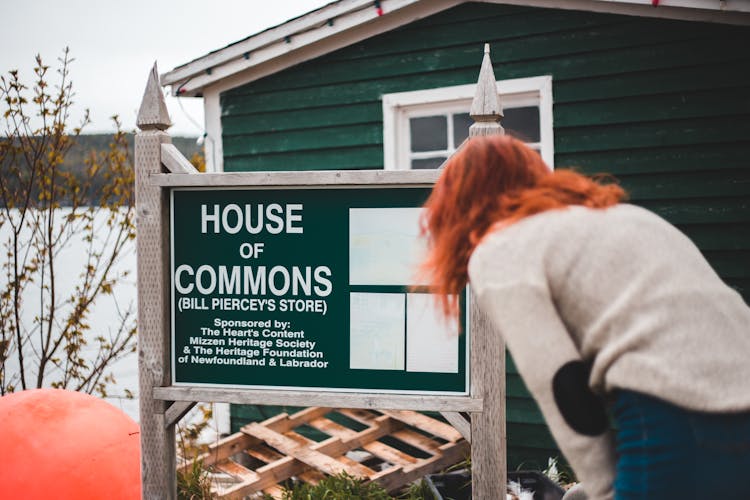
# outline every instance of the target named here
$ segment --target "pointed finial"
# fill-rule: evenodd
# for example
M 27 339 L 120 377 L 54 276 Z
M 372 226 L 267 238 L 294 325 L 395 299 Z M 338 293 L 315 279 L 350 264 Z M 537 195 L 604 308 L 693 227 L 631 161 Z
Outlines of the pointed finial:
M 165 130 L 172 125 L 167 109 L 163 93 L 160 86 L 156 61 L 150 73 L 138 114 L 136 124 L 142 130 Z
M 503 117 L 502 107 L 498 96 L 496 82 L 490 56 L 490 44 L 484 43 L 484 53 L 477 84 L 476 92 L 470 110 L 470 116 L 476 122 L 470 127 L 469 136 L 475 136 L 480 135 L 503 134 L 504 130 L 499 122 Z

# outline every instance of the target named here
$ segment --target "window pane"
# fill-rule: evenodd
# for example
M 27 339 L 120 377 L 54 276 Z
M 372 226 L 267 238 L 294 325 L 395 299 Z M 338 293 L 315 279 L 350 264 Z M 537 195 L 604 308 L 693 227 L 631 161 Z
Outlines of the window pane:
M 513 136 L 526 142 L 540 142 L 540 136 L 539 108 L 535 106 L 531 107 L 512 108 L 504 110 L 504 117 L 501 123 L 505 129 L 507 134 Z
M 410 118 L 411 147 L 411 152 L 447 150 L 447 116 L 429 116 L 431 117 Z
M 447 158 L 445 157 L 434 157 L 436 158 L 420 159 L 416 159 L 412 160 L 411 165 L 411 169 L 436 169 L 442 165 Z
M 470 118 L 469 113 L 465 113 L 461 114 L 453 114 L 453 125 L 454 147 L 458 147 L 469 135 L 469 127 L 473 124 L 473 120 Z

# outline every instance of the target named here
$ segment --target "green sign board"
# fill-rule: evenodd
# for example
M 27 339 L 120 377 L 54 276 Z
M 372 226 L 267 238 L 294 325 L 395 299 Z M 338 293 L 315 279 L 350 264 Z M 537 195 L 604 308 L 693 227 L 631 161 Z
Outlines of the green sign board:
M 173 385 L 390 393 L 468 394 L 468 327 L 464 313 L 460 320 L 464 327 L 444 321 L 437 312 L 433 296 L 419 282 L 414 269 L 424 248 L 417 231 L 420 208 L 429 193 L 429 188 L 360 186 L 356 187 L 267 189 L 176 188 L 171 190 L 172 355 Z

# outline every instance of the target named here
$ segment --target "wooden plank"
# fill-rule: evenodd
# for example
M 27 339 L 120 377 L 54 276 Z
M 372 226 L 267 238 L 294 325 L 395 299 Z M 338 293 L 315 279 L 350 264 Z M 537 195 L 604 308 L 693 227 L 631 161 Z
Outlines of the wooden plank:
M 169 127 L 170 122 L 158 80 L 158 71 L 155 64 L 151 71 L 138 115 L 137 123 L 141 130 L 135 137 L 135 199 L 137 224 L 138 354 L 142 497 L 147 500 L 176 498 L 176 471 L 174 426 L 167 424 L 165 419 L 166 403 L 153 396 L 152 387 L 169 385 L 171 361 L 169 353 L 169 279 L 168 204 L 163 190 L 149 183 L 149 177 L 162 171 L 161 156 L 161 145 L 172 141 L 163 130 Z
M 461 434 L 451 426 L 423 414 L 411 411 L 395 410 L 382 410 L 383 414 L 412 426 L 448 441 L 457 441 L 463 438 Z
M 430 455 L 434 455 L 440 447 L 440 443 L 436 442 L 424 435 L 412 430 L 404 429 L 399 431 L 391 433 L 390 436 L 399 440 L 406 444 L 422 451 Z
M 283 494 L 284 490 L 284 489 L 276 485 L 274 485 L 267 488 L 264 488 L 262 491 L 267 494 L 272 496 L 274 498 L 281 498 Z
M 363 443 L 360 447 L 374 456 L 383 461 L 398 465 L 408 465 L 416 462 L 417 459 L 409 455 L 383 443 L 377 441 L 373 441 L 368 443 Z M 357 432 L 344 426 L 325 418 L 321 418 L 310 422 L 310 425 L 326 434 L 340 438 L 343 442 L 352 442 L 357 436 Z M 377 436 L 370 435 L 371 440 Z
M 346 446 L 349 450 L 362 447 L 371 442 L 393 433 L 402 427 L 401 423 L 387 417 L 375 421 L 373 425 L 359 432 L 354 435 L 341 440 L 344 446 Z
M 215 469 L 235 477 L 243 482 L 250 482 L 257 481 L 259 477 L 257 473 L 244 467 L 235 461 L 227 459 L 212 465 Z
M 324 426 L 330 432 L 332 436 L 341 440 L 343 446 L 350 450 L 365 446 L 369 443 L 402 428 L 404 424 L 387 416 L 382 415 L 378 416 L 370 412 L 363 410 L 354 410 L 338 409 L 338 412 L 347 417 L 365 424 L 367 427 L 360 431 L 355 431 L 332 421 L 328 421 Z
M 172 144 L 161 144 L 161 159 L 162 163 L 170 172 L 174 173 L 195 174 L 199 173 L 186 157 Z
M 378 441 L 376 441 L 363 445 L 362 448 L 381 460 L 399 466 L 407 466 L 418 462 L 418 459 L 402 451 Z
M 278 415 L 265 420 L 261 424 L 277 432 L 283 433 L 294 429 L 299 426 L 307 423 L 311 420 L 317 419 L 331 412 L 332 408 L 316 406 L 304 409 L 297 412 L 290 416 L 285 414 Z
M 399 467 L 388 469 L 379 473 L 372 477 L 372 480 L 377 482 L 387 490 L 391 492 L 399 488 L 403 485 L 416 480 L 431 472 L 443 469 L 451 465 L 453 465 L 465 459 L 469 453 L 470 445 L 465 440 L 457 443 L 450 443 L 438 454 L 407 467 Z M 485 498 L 499 498 L 497 497 L 482 497 Z
M 297 443 L 302 448 L 306 448 L 317 443 L 295 432 L 291 431 L 284 433 L 284 436 Z M 314 469 L 312 469 L 296 475 L 302 480 L 315 485 L 325 475 Z M 357 469 L 361 466 L 359 463 L 343 455 L 341 456 L 331 457 L 347 466 Z
M 351 437 L 357 434 L 357 432 L 327 418 L 319 418 L 309 422 L 308 425 L 330 436 L 335 436 L 340 438 L 343 440 Z
M 248 455 L 267 464 L 283 459 L 285 456 L 262 442 L 250 447 L 244 451 Z
M 301 446 L 308 446 L 309 444 L 313 444 L 317 442 L 315 442 L 300 434 L 292 431 L 283 433 L 283 435 L 296 443 Z
M 437 463 L 449 465 L 453 465 L 459 461 L 468 459 L 470 448 L 469 442 L 463 441 L 454 443 L 447 443 L 439 447 L 439 452 L 432 457 L 421 461 L 409 467 L 405 468 L 405 472 L 417 473 L 419 478 L 430 470 L 435 470 L 435 464 Z
M 239 498 L 258 491 L 274 494 L 281 493 L 276 484 L 293 476 L 314 485 L 324 477 L 323 473 L 334 474 L 344 470 L 353 475 L 370 479 L 377 479 L 391 489 L 398 488 L 424 474 L 447 466 L 467 457 L 468 444 L 465 440 L 441 445 L 437 442 L 413 430 L 400 430 L 406 425 L 404 419 L 415 425 L 434 426 L 433 419 L 424 420 L 406 413 L 396 414 L 401 420 L 377 412 L 360 409 L 340 409 L 341 414 L 366 425 L 362 431 L 355 431 L 324 416 L 336 411 L 329 408 L 309 408 L 289 416 L 284 414 L 268 419 L 262 424 L 258 423 L 249 425 L 243 430 L 251 436 L 254 444 L 244 453 L 267 464 L 251 471 L 228 458 L 215 465 L 216 470 L 226 473 L 240 482 L 217 491 L 221 498 Z M 367 450 L 374 456 L 389 464 L 395 464 L 385 471 L 377 472 L 345 456 L 348 451 L 361 448 Z M 412 446 L 431 451 L 429 459 L 420 459 L 381 443 L 376 440 L 389 435 L 408 443 Z M 329 432 L 332 437 L 320 443 L 316 443 L 296 433 L 293 429 L 302 423 Z M 285 434 L 268 428 L 288 429 Z
M 250 455 L 263 461 L 270 461 L 267 465 L 260 467 L 255 471 L 259 477 L 257 481 L 238 484 L 227 490 L 223 493 L 233 498 L 266 488 L 271 485 L 295 475 L 303 474 L 310 465 L 291 456 L 284 456 L 262 444 L 246 452 Z M 393 427 L 384 426 L 369 428 L 352 436 L 345 442 L 337 438 L 332 438 L 308 447 L 311 452 L 324 454 L 327 456 L 340 454 L 352 449 L 359 447 L 362 441 L 373 439 L 389 432 Z M 365 477 L 374 472 L 358 464 L 355 468 L 363 472 Z M 295 440 L 289 439 L 286 443 L 291 446 L 300 446 Z M 248 431 L 254 433 L 261 424 L 254 424 Z M 280 419 L 271 423 L 281 423 L 284 419 Z M 253 436 L 253 440 L 259 440 L 258 436 Z M 393 422 L 390 418 L 384 417 L 389 422 Z M 274 446 L 279 443 L 273 441 Z
M 221 491 L 220 494 L 222 498 L 235 498 L 239 499 L 249 494 L 275 487 L 277 483 L 286 479 L 295 473 L 303 473 L 302 464 L 291 457 L 285 457 L 266 466 L 259 468 L 254 472 L 257 474 L 257 479 L 253 481 L 248 481 L 233 485 Z
M 386 415 L 376 417 L 373 413 L 358 409 L 348 410 L 340 410 L 340 412 L 347 417 L 371 427 L 362 431 L 355 436 L 350 436 L 342 440 L 351 446 L 356 443 L 353 447 L 360 447 L 381 459 L 399 465 L 406 465 L 416 463 L 417 459 L 403 452 L 385 444 L 373 440 L 390 435 L 418 449 L 431 453 L 438 449 L 438 444 L 432 442 L 427 438 L 415 432 L 409 431 L 396 431 L 405 424 Z
M 479 308 L 475 300 L 470 295 L 469 310 L 472 329 L 471 369 L 472 396 L 483 397 L 484 404 L 483 411 L 471 414 L 471 433 L 472 437 L 471 452 L 473 495 L 474 499 L 501 498 L 505 493 L 507 462 L 506 412 L 505 403 L 505 351 L 503 339 L 493 328 L 488 318 Z
M 206 452 L 198 456 L 196 459 L 201 461 L 205 467 L 207 467 L 224 460 L 259 442 L 258 440 L 244 434 L 236 433 L 211 444 Z M 189 466 L 189 462 L 181 465 L 182 470 Z
M 317 471 L 318 470 L 311 469 L 299 475 L 299 478 L 305 482 L 313 485 L 317 485 L 320 481 L 326 478 L 327 476 L 321 472 Z
M 342 472 L 346 472 L 351 475 L 361 477 L 368 477 L 372 471 L 358 464 L 356 467 L 352 465 L 345 465 L 330 456 L 310 448 L 304 446 L 300 446 L 297 442 L 279 433 L 266 428 L 258 424 L 251 424 L 246 427 L 246 432 L 257 438 L 261 439 L 271 446 L 303 463 L 307 464 L 331 475 L 335 475 Z
M 365 425 L 370 426 L 375 425 L 377 419 L 379 415 L 367 410 L 363 408 L 355 407 L 349 408 L 343 407 L 338 409 L 338 412 L 347 417 L 353 420 L 361 423 Z
M 387 171 L 377 170 L 341 172 L 336 171 L 288 172 L 237 172 L 202 174 L 198 175 L 186 174 L 156 174 L 151 176 L 151 183 L 156 186 L 181 187 L 226 187 L 263 189 L 277 187 L 303 187 L 307 188 L 350 187 L 370 188 L 385 187 L 430 187 L 440 175 L 439 171 L 429 170 Z M 336 393 L 346 399 L 347 393 Z M 285 392 L 293 395 L 293 390 Z M 307 395 L 315 395 L 311 390 Z M 224 392 L 231 392 L 224 388 Z
M 334 457 L 337 459 L 336 460 L 349 467 L 356 468 L 357 468 L 363 465 L 345 455 Z M 368 468 L 368 470 L 373 471 L 370 473 L 374 473 L 375 472 Z M 368 472 L 368 476 L 369 478 L 369 474 Z
M 164 415 L 164 423 L 165 427 L 173 426 L 177 424 L 182 418 L 186 414 L 195 406 L 195 402 L 178 401 L 169 405 Z
M 283 458 L 270 463 L 257 469 L 256 472 L 261 476 L 261 480 L 254 484 L 255 487 L 265 488 L 271 485 L 308 470 L 308 466 L 301 462 L 290 456 L 283 456 Z
M 470 421 L 463 417 L 460 412 L 442 412 L 441 414 L 460 434 L 463 438 L 470 442 L 471 442 L 471 432 Z

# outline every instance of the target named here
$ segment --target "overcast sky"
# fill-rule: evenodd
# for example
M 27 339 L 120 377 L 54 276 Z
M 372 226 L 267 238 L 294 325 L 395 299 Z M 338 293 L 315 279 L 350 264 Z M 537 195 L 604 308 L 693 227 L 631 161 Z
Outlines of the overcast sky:
M 52 67 L 67 45 L 75 60 L 70 68 L 76 96 L 72 124 L 80 122 L 84 108 L 89 108 L 93 122 L 84 131 L 88 133 L 113 131 L 110 115 L 118 114 L 126 131 L 135 130 L 135 119 L 150 68 L 156 60 L 161 73 L 253 34 L 328 4 L 332 0 L 219 0 L 205 1 L 189 0 L 173 1 L 151 0 L 27 0 L 22 2 L 4 3 L 2 9 L 3 27 L 0 31 L 0 71 L 5 76 L 9 70 L 18 69 L 27 85 L 32 83 L 34 58 L 37 53 Z M 203 131 L 202 98 L 168 98 L 167 102 L 173 126 L 169 131 L 173 135 L 200 136 Z

